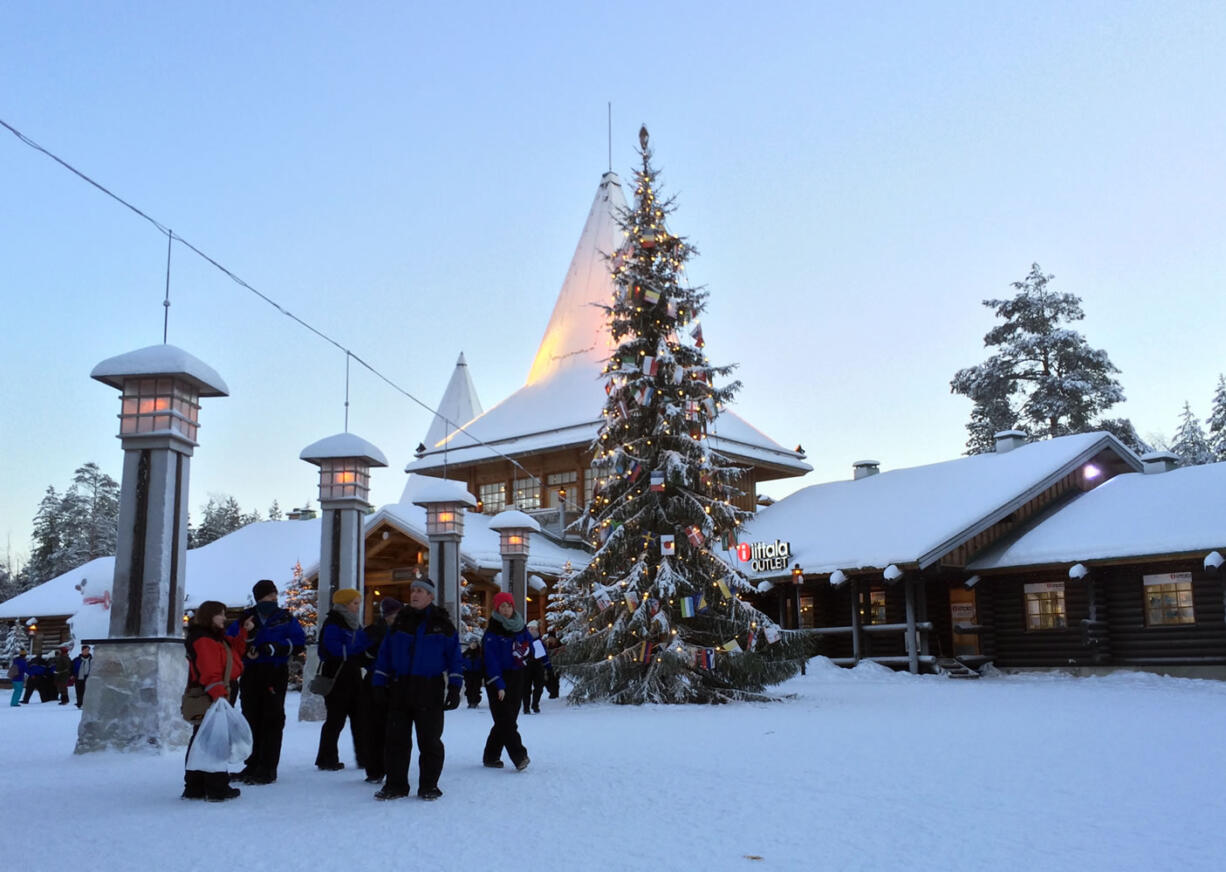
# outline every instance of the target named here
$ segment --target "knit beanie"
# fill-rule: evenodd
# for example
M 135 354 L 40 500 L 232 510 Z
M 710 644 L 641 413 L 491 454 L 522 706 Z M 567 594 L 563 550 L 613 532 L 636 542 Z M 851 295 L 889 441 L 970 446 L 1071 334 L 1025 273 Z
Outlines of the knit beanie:
M 389 596 L 382 599 L 380 603 L 381 614 L 385 619 L 389 617 L 391 613 L 396 612 L 402 609 L 403 605 L 399 600 Z
M 419 588 L 429 593 L 433 597 L 436 593 L 435 583 L 429 578 L 423 577 L 414 580 L 411 584 L 411 588 Z
M 332 603 L 335 605 L 347 605 L 361 599 L 361 596 L 357 590 L 350 588 L 343 588 L 335 592 L 332 597 Z
M 495 611 L 504 603 L 508 603 L 514 607 L 514 599 L 511 593 L 505 592 L 500 592 L 493 597 L 493 607 Z

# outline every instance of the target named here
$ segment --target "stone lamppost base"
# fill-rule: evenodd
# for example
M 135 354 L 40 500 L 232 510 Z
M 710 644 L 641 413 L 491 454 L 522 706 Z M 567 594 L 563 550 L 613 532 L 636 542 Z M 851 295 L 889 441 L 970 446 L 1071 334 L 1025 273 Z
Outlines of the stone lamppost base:
M 307 649 L 305 663 L 303 667 L 303 682 L 297 719 L 301 722 L 321 722 L 325 720 L 326 714 L 325 702 L 323 697 L 310 691 L 309 686 L 319 667 L 319 660 L 317 646 L 311 644 Z
M 163 638 L 130 638 L 122 639 L 84 640 L 94 646 L 93 661 L 79 726 L 75 754 L 107 750 L 134 751 L 144 750 L 165 751 L 185 748 L 191 736 L 191 727 L 180 714 L 180 703 L 187 681 L 187 664 L 183 639 Z

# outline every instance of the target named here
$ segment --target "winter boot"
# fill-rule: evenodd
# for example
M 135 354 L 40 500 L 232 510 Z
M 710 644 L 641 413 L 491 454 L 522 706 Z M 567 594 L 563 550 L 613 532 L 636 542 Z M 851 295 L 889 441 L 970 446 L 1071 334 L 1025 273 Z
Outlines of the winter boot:
M 228 776 L 226 772 L 204 773 L 205 799 L 211 802 L 220 802 L 236 798 L 241 794 L 240 789 L 228 786 Z
M 201 771 L 191 770 L 186 770 L 184 777 L 184 788 L 180 798 L 193 800 L 198 799 L 205 799 L 206 785 L 205 773 Z

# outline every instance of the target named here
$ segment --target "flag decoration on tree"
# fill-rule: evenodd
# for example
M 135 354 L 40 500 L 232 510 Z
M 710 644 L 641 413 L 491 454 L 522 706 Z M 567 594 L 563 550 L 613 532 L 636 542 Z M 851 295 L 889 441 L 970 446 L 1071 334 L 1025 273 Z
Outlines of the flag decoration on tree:
M 737 594 L 752 592 L 752 585 L 709 542 L 731 531 L 751 516 L 733 502 L 743 494 L 735 485 L 743 472 L 711 448 L 703 434 L 740 387 L 730 377 L 733 367 L 709 363 L 697 319 L 705 309 L 707 292 L 685 281 L 685 265 L 695 252 L 689 243 L 668 228 L 674 201 L 659 197 L 645 128 L 641 133 L 642 167 L 635 174 L 635 206 L 621 217 L 626 242 L 610 262 L 615 291 L 604 308 L 613 349 L 604 377 L 612 383 L 593 448 L 593 478 L 608 482 L 572 527 L 597 549 L 589 564 L 564 582 L 582 603 L 561 636 L 564 647 L 554 662 L 572 681 L 571 701 L 607 700 L 629 704 L 771 699 L 765 688 L 793 676 L 813 649 L 801 631 L 780 632 L 786 643 L 752 654 L 726 648 L 728 638 L 746 638 L 751 629 L 776 626 L 770 618 Z M 620 591 L 617 602 L 606 604 L 608 590 Z M 730 595 L 716 597 L 719 579 Z M 618 523 L 624 526 L 617 535 L 604 533 Z M 678 550 L 675 541 L 683 536 L 687 546 Z M 623 475 L 623 458 L 634 458 Z

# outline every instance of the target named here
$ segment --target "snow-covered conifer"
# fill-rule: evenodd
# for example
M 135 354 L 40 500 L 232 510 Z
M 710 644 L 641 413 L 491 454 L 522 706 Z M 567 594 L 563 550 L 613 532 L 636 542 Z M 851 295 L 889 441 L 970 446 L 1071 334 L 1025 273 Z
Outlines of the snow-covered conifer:
M 982 364 L 960 370 L 951 381 L 951 392 L 970 398 L 975 404 L 968 430 L 968 453 L 981 453 L 992 449 L 992 431 L 1020 426 L 1037 439 L 1097 430 L 1096 417 L 1124 398 L 1122 387 L 1111 375 L 1119 372 L 1102 349 L 1092 349 L 1080 333 L 1062 325 L 1085 318 L 1078 296 L 1048 289 L 1052 275 L 1045 275 L 1035 263 L 1025 280 L 1012 283 L 1017 293 L 1013 298 L 983 300 L 1003 321 L 984 336 L 985 347 L 1000 349 Z
M 784 631 L 742 597 L 754 588 L 719 554 L 720 537 L 732 536 L 750 513 L 733 505 L 741 470 L 711 449 L 707 435 L 717 431 L 719 410 L 733 398 L 740 382 L 717 385 L 734 367 L 708 364 L 698 318 L 706 305 L 707 291 L 687 285 L 683 268 L 695 250 L 666 226 L 674 201 L 658 199 L 646 129 L 640 130 L 642 168 L 636 172 L 635 206 L 621 217 L 626 243 L 609 258 L 615 286 L 614 298 L 605 309 L 616 348 L 604 371 L 607 397 L 601 428 L 593 444 L 595 484 L 592 498 L 575 526 L 598 549 L 589 566 L 563 581 L 558 606 L 572 615 L 561 635 L 565 648 L 557 662 L 572 679 L 571 701 L 610 700 L 617 703 L 702 702 L 768 698 L 763 688 L 796 674 L 807 652 L 807 637 L 800 631 Z
M 306 579 L 300 562 L 296 562 L 292 570 L 292 577 L 284 592 L 285 608 L 296 618 L 303 629 L 309 642 L 314 641 L 318 619 L 317 606 L 317 591 L 315 586 Z
M 1181 418 L 1181 422 L 1169 449 L 1178 456 L 1182 466 L 1194 466 L 1213 462 L 1214 456 L 1199 419 L 1192 411 L 1189 403 L 1185 402 Z
M 1208 424 L 1208 443 L 1215 462 L 1226 461 L 1226 375 L 1220 374 L 1212 401 Z

